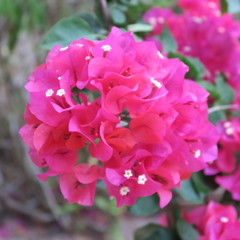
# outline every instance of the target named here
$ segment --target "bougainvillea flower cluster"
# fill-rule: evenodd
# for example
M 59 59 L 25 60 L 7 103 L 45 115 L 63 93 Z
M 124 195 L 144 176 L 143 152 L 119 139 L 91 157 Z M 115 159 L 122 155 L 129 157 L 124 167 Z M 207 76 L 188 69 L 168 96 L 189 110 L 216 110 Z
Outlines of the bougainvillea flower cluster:
M 184 217 L 187 222 L 191 224 L 195 225 L 200 235 L 197 240 L 221 240 L 240 239 L 240 222 L 238 218 L 237 210 L 231 205 L 222 205 L 218 203 L 212 201 L 206 206 L 200 206 L 194 209 L 189 212 L 185 212 Z
M 216 182 L 225 189 L 231 192 L 233 200 L 240 200 L 240 171 L 239 167 L 237 163 L 237 157 L 236 153 L 238 153 L 240 149 L 240 121 L 238 118 L 234 118 L 230 121 L 219 121 L 217 128 L 220 133 L 219 150 L 219 155 L 217 161 L 214 161 L 209 167 L 205 169 L 205 173 L 210 175 L 218 173 L 222 173 L 226 175 L 216 177 Z
M 187 0 L 178 0 L 180 8 L 184 11 L 180 14 L 176 14 L 170 9 L 162 9 L 155 7 L 146 12 L 143 18 L 154 27 L 152 31 L 146 39 L 155 41 L 160 50 L 162 46 L 158 39 L 155 38 L 163 33 L 164 25 L 168 27 L 177 44 L 177 51 L 186 56 L 197 58 L 204 64 L 204 80 L 214 81 L 219 74 L 222 73 L 230 86 L 233 88 L 236 100 L 233 103 L 237 110 L 239 110 L 239 102 L 238 97 L 240 89 L 240 45 L 239 41 L 240 31 L 240 25 L 238 21 L 234 20 L 233 15 L 225 13 L 221 14 L 220 0 L 205 0 L 201 1 Z M 217 127 L 220 134 L 219 149 L 219 154 L 217 160 L 209 163 L 209 167 L 204 170 L 205 175 L 214 175 L 219 174 L 215 178 L 216 183 L 231 193 L 234 200 L 240 200 L 240 193 L 239 189 L 240 183 L 240 176 L 237 155 L 240 151 L 239 138 L 240 125 L 239 118 L 232 117 L 228 112 L 227 121 L 222 121 L 218 122 Z
M 146 12 L 143 18 L 144 20 L 153 26 L 153 30 L 147 38 L 149 40 L 160 41 L 155 39 L 155 37 L 162 33 L 163 27 L 166 24 L 178 45 L 178 50 L 182 55 L 198 58 L 205 65 L 205 79 L 212 81 L 216 78 L 217 74 L 221 72 L 225 74 L 227 79 L 231 86 L 239 90 L 239 81 L 240 77 L 239 64 L 239 48 L 240 24 L 235 20 L 231 14 L 221 14 L 219 1 L 205 0 L 201 1 L 185 0 L 179 0 L 179 4 L 183 11 L 183 14 L 176 14 L 170 9 L 162 9 L 155 7 Z M 161 42 L 157 44 L 161 47 Z
M 237 159 L 235 155 L 235 153 L 239 151 L 240 147 L 240 121 L 237 117 L 233 119 L 228 121 L 219 121 L 217 125 L 217 128 L 220 134 L 218 160 L 213 162 L 207 169 L 205 169 L 206 174 L 211 174 L 209 175 L 215 174 L 221 172 L 226 173 L 230 173 L 236 170 L 237 164 Z
M 191 173 L 205 168 L 208 162 L 215 160 L 217 153 L 216 143 L 218 139 L 218 134 L 215 128 L 208 120 L 207 91 L 193 81 L 184 79 L 184 75 L 189 68 L 177 59 L 169 59 L 161 54 L 152 42 L 136 42 L 131 32 L 123 33 L 115 27 L 105 40 L 99 41 L 93 41 L 82 39 L 75 41 L 67 47 L 56 46 L 50 51 L 45 63 L 38 67 L 29 78 L 26 87 L 30 94 L 30 101 L 25 112 L 25 118 L 26 124 L 20 131 L 21 136 L 30 149 L 29 153 L 33 162 L 39 167 L 47 170 L 39 176 L 42 180 L 46 180 L 48 176 L 59 176 L 60 189 L 64 197 L 71 203 L 75 202 L 84 205 L 92 205 L 94 200 L 96 185 L 97 181 L 102 180 L 106 186 L 109 195 L 116 198 L 117 206 L 134 204 L 137 198 L 147 196 L 158 193 L 160 197 L 160 206 L 164 207 L 171 199 L 171 189 L 179 186 L 181 181 L 190 177 Z M 85 157 L 80 152 L 88 150 L 90 157 Z
M 204 0 L 200 1 L 188 0 L 178 0 L 179 4 L 182 9 L 189 14 L 195 16 L 212 16 L 219 17 L 221 14 L 220 1 L 218 0 Z

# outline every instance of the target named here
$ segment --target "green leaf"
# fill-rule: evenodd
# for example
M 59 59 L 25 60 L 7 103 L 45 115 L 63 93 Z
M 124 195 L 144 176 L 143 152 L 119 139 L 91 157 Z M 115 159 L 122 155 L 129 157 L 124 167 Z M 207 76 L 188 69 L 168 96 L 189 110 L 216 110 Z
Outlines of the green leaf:
M 81 18 L 87 22 L 92 30 L 96 33 L 102 34 L 102 33 L 106 34 L 106 30 L 103 27 L 101 23 L 98 18 L 94 15 L 89 13 L 79 13 L 81 14 L 77 14 L 74 16 Z
M 118 208 L 116 206 L 116 199 L 111 199 L 101 196 L 97 196 L 95 200 L 95 203 L 97 207 L 105 212 L 106 212 L 113 216 L 117 216 L 116 217 L 122 214 L 124 207 Z
M 127 26 L 127 28 L 129 31 L 136 32 L 151 32 L 152 30 L 152 25 L 145 23 L 134 23 L 136 24 L 131 24 Z
M 73 41 L 82 37 L 93 40 L 96 39 L 96 36 L 89 25 L 86 21 L 80 18 L 75 16 L 75 17 L 64 18 L 57 22 L 49 32 L 43 41 L 41 45 L 41 47 L 46 49 L 50 49 L 55 45 L 60 45 L 63 47 L 67 46 L 69 44 Z
M 56 209 L 58 214 L 63 215 L 72 213 L 77 211 L 82 208 L 82 206 L 76 203 L 72 203 L 74 204 L 67 204 L 60 206 L 59 205 L 57 209 Z
M 199 80 L 201 81 L 197 81 L 197 83 L 206 89 L 210 94 L 213 98 L 218 99 L 220 97 L 219 93 L 218 93 L 215 85 L 207 81 Z
M 163 31 L 161 35 L 159 37 L 163 45 L 163 51 L 166 52 L 175 51 L 177 49 L 177 45 L 176 42 L 173 37 L 168 27 L 165 25 L 163 29 Z
M 217 112 L 213 112 L 209 114 L 209 121 L 213 123 L 215 125 L 221 120 L 226 120 L 226 114 L 225 116 L 224 112 L 220 111 L 215 111 Z
M 172 7 L 176 4 L 176 0 L 152 0 L 152 5 L 157 6 L 159 6 L 163 8 L 168 8 Z
M 179 240 L 179 239 L 175 232 L 171 231 L 156 224 L 148 224 L 143 227 L 136 230 L 134 236 L 134 240 Z
M 194 229 L 194 227 L 186 222 L 182 219 L 179 219 L 177 222 L 177 230 L 181 238 L 181 240 L 196 240 L 199 236 L 198 232 Z
M 232 112 L 230 113 L 232 117 L 237 118 L 239 118 L 240 120 L 240 111 L 236 111 L 238 110 L 234 111 L 230 111 Z
M 231 104 L 234 99 L 234 93 L 233 89 L 229 86 L 222 75 L 220 75 L 216 78 L 215 82 L 216 86 L 216 89 L 220 97 L 216 103 L 216 105 L 224 105 Z
M 129 208 L 129 212 L 135 215 L 140 216 L 147 216 L 155 213 L 159 211 L 159 199 L 157 195 L 155 194 L 156 195 L 151 195 L 153 196 L 139 198 L 136 203 L 136 204 L 130 207 Z
M 228 12 L 234 14 L 239 13 L 240 11 L 240 0 L 224 0 L 227 2 L 228 8 Z
M 223 13 L 227 13 L 228 11 L 228 2 L 230 1 L 226 0 L 222 0 L 220 1 L 221 7 L 221 12 Z M 229 0 L 231 1 L 233 0 Z
M 126 21 L 126 17 L 124 13 L 117 7 L 118 6 L 114 4 L 109 7 L 110 15 L 114 24 L 121 25 L 123 25 Z
M 210 186 L 206 184 L 205 179 L 206 181 L 205 177 L 202 172 L 196 172 L 192 174 L 192 178 L 191 176 L 193 186 L 198 190 L 196 191 L 207 194 L 211 192 L 212 190 Z
M 189 180 L 182 181 L 181 184 L 181 188 L 175 188 L 175 191 L 184 199 L 189 202 L 191 202 L 197 204 L 202 204 L 205 195 L 201 193 L 198 193 L 198 192 L 194 186 L 191 180 L 192 179 L 187 179 Z
M 155 233 L 161 229 L 161 226 L 156 224 L 148 224 L 143 227 L 136 230 L 134 234 L 134 240 L 145 240 Z
M 197 59 L 196 58 L 188 57 L 184 56 L 177 52 L 169 52 L 168 55 L 169 58 L 178 58 L 183 62 L 189 67 L 189 70 L 187 74 L 187 77 L 191 79 L 198 80 L 202 79 L 202 78 L 204 71 L 204 67 L 202 63 Z

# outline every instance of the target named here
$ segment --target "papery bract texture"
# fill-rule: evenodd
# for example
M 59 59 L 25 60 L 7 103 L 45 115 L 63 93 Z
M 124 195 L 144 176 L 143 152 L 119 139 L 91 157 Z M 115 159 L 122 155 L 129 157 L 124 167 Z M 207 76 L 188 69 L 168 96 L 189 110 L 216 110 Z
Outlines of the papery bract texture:
M 218 203 L 212 201 L 206 206 L 201 206 L 194 209 L 188 212 L 186 211 L 184 214 L 184 219 L 189 223 L 195 225 L 199 232 L 200 236 L 197 240 L 221 240 L 240 239 L 239 235 L 240 233 L 240 222 L 237 217 L 237 210 L 231 205 L 222 205 Z
M 216 129 L 208 120 L 207 91 L 192 81 L 183 78 L 189 68 L 177 59 L 168 59 L 159 52 L 154 43 L 148 42 L 136 42 L 131 32 L 124 33 L 114 27 L 105 40 L 99 41 L 91 41 L 84 39 L 76 40 L 67 47 L 55 46 L 48 55 L 46 62 L 37 68 L 28 79 L 26 87 L 30 94 L 30 100 L 25 112 L 25 118 L 26 124 L 20 131 L 21 136 L 30 149 L 29 153 L 34 163 L 39 166 L 48 170 L 39 176 L 44 181 L 50 176 L 59 176 L 60 189 L 64 197 L 71 203 L 75 202 L 84 205 L 92 205 L 94 200 L 96 184 L 101 179 L 105 184 L 109 195 L 116 198 L 117 206 L 134 204 L 138 198 L 158 193 L 160 197 L 160 206 L 164 207 L 172 198 L 171 188 L 179 187 L 181 181 L 190 177 L 192 172 L 199 171 L 206 167 L 208 163 L 216 159 L 218 134 Z M 85 159 L 81 151 L 84 147 L 88 149 L 90 155 L 89 159 Z
M 204 64 L 205 68 L 204 78 L 213 82 L 219 72 L 224 73 L 230 85 L 239 91 L 239 81 L 240 77 L 239 64 L 239 50 L 240 24 L 234 19 L 232 15 L 226 13 L 221 15 L 220 10 L 220 1 L 216 0 L 203 0 L 199 1 L 191 0 L 179 0 L 179 4 L 183 11 L 183 14 L 176 14 L 170 9 L 163 9 L 155 7 L 147 11 L 143 17 L 143 20 L 149 23 L 153 26 L 153 30 L 146 38 L 146 40 L 151 40 L 157 43 L 161 51 L 161 42 L 155 37 L 162 33 L 164 23 L 168 27 L 178 46 L 178 50 L 182 55 L 197 58 Z

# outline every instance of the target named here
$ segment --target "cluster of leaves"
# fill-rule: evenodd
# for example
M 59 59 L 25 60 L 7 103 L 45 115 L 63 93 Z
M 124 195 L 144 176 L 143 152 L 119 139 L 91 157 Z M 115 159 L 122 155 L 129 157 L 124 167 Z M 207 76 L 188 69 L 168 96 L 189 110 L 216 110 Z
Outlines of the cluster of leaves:
M 135 232 L 134 239 L 137 240 L 156 240 L 160 239 L 169 240 L 196 240 L 199 236 L 199 235 L 195 229 L 189 224 L 185 221 L 183 219 L 179 218 L 175 225 L 175 226 L 170 229 L 165 228 L 160 226 L 156 224 L 149 224 L 139 229 Z
M 78 39 L 82 37 L 92 40 L 97 40 L 104 39 L 107 34 L 109 29 L 113 26 L 117 26 L 126 31 L 128 30 L 136 33 L 136 38 L 141 40 L 143 36 L 150 32 L 152 30 L 152 26 L 148 24 L 142 22 L 141 18 L 144 12 L 152 6 L 156 5 L 162 7 L 171 7 L 175 2 L 175 0 L 168 1 L 166 0 L 119 0 L 114 0 L 108 1 L 106 6 L 101 3 L 106 1 L 95 0 L 95 6 L 96 14 L 86 13 L 78 13 L 69 17 L 64 18 L 57 22 L 46 36 L 41 45 L 45 49 L 49 50 L 56 44 L 62 45 L 63 47 L 69 44 L 74 40 Z

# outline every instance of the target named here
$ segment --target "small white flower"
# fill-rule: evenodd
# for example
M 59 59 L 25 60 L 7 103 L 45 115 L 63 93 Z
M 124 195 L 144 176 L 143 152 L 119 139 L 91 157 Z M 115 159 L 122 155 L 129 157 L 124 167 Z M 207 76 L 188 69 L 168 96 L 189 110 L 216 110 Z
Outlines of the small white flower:
M 184 52 L 190 52 L 191 51 L 191 47 L 189 46 L 184 46 L 183 49 Z
M 225 223 L 229 222 L 229 218 L 225 217 L 221 217 L 220 221 L 224 223 Z
M 162 85 L 159 81 L 155 80 L 152 76 L 150 79 L 152 83 L 153 83 L 155 87 L 160 88 L 162 87 Z
M 109 51 L 113 48 L 109 45 L 103 45 L 101 48 L 105 51 Z
M 234 133 L 234 129 L 232 127 L 228 127 L 227 129 L 226 127 L 226 134 L 228 135 L 232 135 Z
M 124 177 L 128 178 L 128 179 L 133 176 L 132 171 L 130 170 L 125 170 Z
M 60 48 L 60 51 L 64 51 L 68 49 L 68 46 L 62 48 Z
M 222 34 L 226 32 L 226 29 L 224 27 L 220 27 L 217 29 L 218 33 Z
M 126 196 L 130 191 L 130 189 L 126 186 L 120 188 L 120 193 L 122 196 Z
M 196 23 L 201 24 L 203 21 L 203 19 L 199 17 L 193 17 L 193 21 Z
M 45 93 L 46 98 L 47 97 L 51 97 L 53 95 L 54 91 L 52 89 L 48 89 Z
M 65 94 L 65 90 L 63 89 L 59 89 L 56 94 L 56 95 L 61 96 L 63 96 Z
M 199 149 L 194 152 L 194 156 L 195 158 L 199 158 L 201 155 L 201 150 Z
M 139 175 L 138 178 L 138 184 L 140 184 L 144 185 L 147 180 L 146 176 L 145 175 L 144 173 L 143 175 Z
M 161 17 L 160 17 L 156 20 L 161 24 L 163 24 L 165 21 L 165 19 Z
M 163 59 L 164 59 L 164 57 L 160 51 L 157 52 L 157 53 L 160 58 Z
M 150 17 L 149 19 L 149 23 L 154 26 L 156 25 L 157 21 L 157 19 L 153 17 Z
M 228 128 L 231 127 L 231 122 L 227 121 L 223 124 L 224 128 Z

